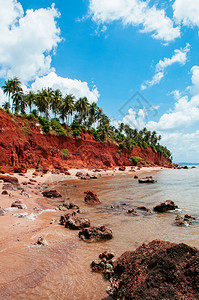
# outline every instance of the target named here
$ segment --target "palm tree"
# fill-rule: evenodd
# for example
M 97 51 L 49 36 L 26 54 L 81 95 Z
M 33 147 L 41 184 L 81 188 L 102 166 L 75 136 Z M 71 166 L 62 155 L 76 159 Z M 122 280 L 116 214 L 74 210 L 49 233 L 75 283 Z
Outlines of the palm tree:
M 92 123 L 95 123 L 97 119 L 97 114 L 98 108 L 96 102 L 92 102 L 94 103 L 91 103 L 90 108 L 88 114 L 89 115 L 88 122 L 88 127 L 90 127 L 94 124 Z
M 71 94 L 68 95 L 67 95 L 62 99 L 62 103 L 61 103 L 59 111 L 60 111 L 60 116 L 64 123 L 64 121 L 65 117 L 67 119 L 67 123 L 69 123 L 69 115 L 72 116 L 74 109 L 75 105 L 74 104 L 75 97 Z
M 35 92 L 31 91 L 29 91 L 29 93 L 25 95 L 25 100 L 30 109 L 30 113 L 32 113 L 32 107 L 36 102 L 36 97 Z
M 9 79 L 11 90 L 11 92 L 12 96 L 17 93 L 20 92 L 22 92 L 23 91 L 21 86 L 21 82 L 18 77 L 14 77 L 14 78 Z M 13 104 L 12 106 L 12 112 L 13 110 Z
M 7 109 L 11 108 L 10 107 L 10 99 L 12 92 L 12 88 L 10 80 L 6 81 L 8 82 L 5 82 L 4 86 L 2 86 L 2 87 L 4 94 L 6 94 L 8 97 L 8 105 L 6 105 Z
M 125 124 L 123 128 L 124 131 L 127 137 L 130 137 L 131 133 L 131 129 L 129 125 Z M 121 122 L 121 124 L 122 124 L 122 123 Z
M 119 130 L 120 134 L 123 132 L 124 128 L 124 123 L 122 121 L 119 126 Z
M 59 112 L 60 107 L 62 99 L 62 94 L 60 90 L 59 89 L 55 89 L 57 90 L 53 91 L 53 96 L 52 101 L 50 107 L 52 110 L 55 116 L 56 119 L 56 116 Z
M 25 113 L 25 109 L 26 103 L 25 105 L 24 95 L 22 90 L 20 90 L 16 92 L 12 95 L 12 98 L 13 102 L 12 109 L 15 109 L 15 113 L 17 112 L 18 114 L 19 110 L 20 110 L 23 115 Z
M 97 122 L 98 124 L 99 127 L 99 124 L 101 117 L 103 113 L 103 112 L 102 108 L 98 107 L 97 106 L 96 117 L 96 121 L 99 121 Z
M 144 137 L 144 141 L 148 144 L 150 144 L 151 136 L 151 131 L 146 131 Z
M 151 134 L 151 144 L 156 144 L 157 142 L 157 135 L 156 131 L 153 131 Z
M 36 102 L 36 104 L 40 113 L 44 113 L 47 119 L 49 118 L 49 108 L 52 101 L 53 96 L 53 92 L 51 88 L 47 88 L 49 89 L 43 89 L 37 93 Z
M 83 98 L 79 98 L 75 105 L 75 108 L 79 115 L 79 121 L 81 125 L 82 121 L 83 119 L 85 124 L 86 119 L 90 106 L 90 105 L 87 98 L 85 97 Z
M 6 110 L 8 110 L 10 108 L 9 103 L 10 102 L 4 102 L 2 105 L 2 107 Z

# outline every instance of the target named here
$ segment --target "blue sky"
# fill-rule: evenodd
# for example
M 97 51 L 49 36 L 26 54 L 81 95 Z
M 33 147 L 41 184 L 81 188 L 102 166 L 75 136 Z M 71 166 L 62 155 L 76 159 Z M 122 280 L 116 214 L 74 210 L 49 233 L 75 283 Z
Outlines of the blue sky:
M 90 102 L 97 101 L 116 126 L 119 121 L 124 121 L 139 128 L 145 126 L 151 130 L 155 130 L 162 135 L 162 143 L 166 145 L 171 149 L 175 161 L 199 162 L 199 72 L 199 54 L 198 50 L 199 40 L 199 1 L 177 0 L 170 1 L 114 0 L 92 0 L 56 1 L 40 0 L 28 1 L 0 0 L 1 5 L 0 20 L 0 81 L 1 85 L 9 76 L 19 76 L 23 83 L 25 88 L 38 89 L 47 86 L 58 87 L 65 93 L 72 92 L 77 98 L 84 95 L 88 97 Z M 141 101 L 142 106 L 138 105 L 137 98 L 132 99 L 121 114 L 120 109 L 137 91 L 151 104 Z M 0 89 L 1 98 L 4 98 Z

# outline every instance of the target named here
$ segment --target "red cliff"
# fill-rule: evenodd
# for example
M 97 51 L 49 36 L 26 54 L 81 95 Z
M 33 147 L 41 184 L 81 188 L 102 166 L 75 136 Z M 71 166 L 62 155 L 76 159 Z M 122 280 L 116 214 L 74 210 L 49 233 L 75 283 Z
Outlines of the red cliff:
M 81 138 L 76 138 L 64 136 L 59 136 L 51 134 L 42 134 L 39 125 L 34 121 L 28 121 L 27 119 L 9 114 L 2 110 L 0 110 L 0 165 L 1 167 L 5 166 L 16 167 L 22 166 L 28 168 L 35 167 L 40 161 L 40 166 L 57 167 L 64 166 L 70 168 L 78 168 L 82 167 L 93 168 L 113 167 L 121 165 L 131 165 L 129 158 L 132 156 L 138 156 L 142 158 L 142 164 L 147 165 L 158 165 L 160 166 L 169 165 L 169 161 L 164 156 L 159 153 L 154 153 L 151 148 L 142 149 L 137 146 L 132 150 L 125 149 L 121 151 L 115 143 L 109 142 L 104 143 L 95 141 L 90 133 L 82 133 Z M 62 149 L 67 149 L 69 153 L 67 158 L 64 157 L 61 152 Z

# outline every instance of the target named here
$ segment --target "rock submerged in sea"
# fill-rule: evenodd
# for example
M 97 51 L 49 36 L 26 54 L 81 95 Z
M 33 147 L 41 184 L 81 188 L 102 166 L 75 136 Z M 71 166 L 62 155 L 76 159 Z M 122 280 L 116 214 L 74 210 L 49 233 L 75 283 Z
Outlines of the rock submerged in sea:
M 83 193 L 86 194 L 84 201 L 86 204 L 93 205 L 97 205 L 101 204 L 101 203 L 97 195 L 90 191 L 85 192 Z
M 135 215 L 136 216 L 137 215 L 137 211 L 134 209 L 130 209 L 126 212 L 131 215 Z
M 92 242 L 96 242 L 104 240 L 109 240 L 113 238 L 112 230 L 103 225 L 98 225 L 100 226 L 94 227 L 95 226 L 91 227 L 82 229 L 79 233 L 79 238 L 80 238 L 85 241 Z
M 138 179 L 138 182 L 141 183 L 148 183 L 146 184 L 151 183 L 152 184 L 158 182 L 154 179 L 152 178 L 154 177 L 151 176 L 147 177 Z
M 164 299 L 187 299 L 194 300 L 199 299 L 199 250 L 188 246 L 184 244 L 176 244 L 159 240 L 155 240 L 148 244 L 144 244 L 133 252 L 127 251 L 114 262 L 113 274 L 110 281 L 111 282 L 111 286 L 107 288 L 107 293 L 115 299 L 151 299 L 155 300 Z
M 178 215 L 177 215 L 175 219 L 175 225 L 180 226 L 185 224 L 184 218 L 182 216 Z
M 194 224 L 192 223 L 196 221 L 196 218 L 191 216 L 192 215 L 185 214 L 187 215 L 183 215 L 185 216 L 183 217 L 179 215 L 176 216 L 175 221 L 175 225 L 179 226 L 187 224 L 190 225 Z
M 153 208 L 154 210 L 155 211 L 161 213 L 166 212 L 170 210 L 174 210 L 178 208 L 178 207 L 174 202 L 170 200 L 166 200 L 166 201 L 159 204 Z

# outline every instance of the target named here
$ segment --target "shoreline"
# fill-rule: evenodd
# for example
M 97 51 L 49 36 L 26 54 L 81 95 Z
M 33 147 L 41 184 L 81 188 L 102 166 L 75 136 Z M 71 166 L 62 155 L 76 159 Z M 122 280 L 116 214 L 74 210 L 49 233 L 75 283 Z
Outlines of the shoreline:
M 49 266 L 53 264 L 56 274 L 62 270 L 59 260 L 55 259 L 54 255 L 60 257 L 60 251 L 64 252 L 61 257 L 63 264 L 74 264 L 74 268 L 80 267 L 82 262 L 77 261 L 68 262 L 68 256 L 70 251 L 74 251 L 74 247 L 78 244 L 81 247 L 87 249 L 88 253 L 93 249 L 103 249 L 103 244 L 90 245 L 79 242 L 77 231 L 68 230 L 59 225 L 59 217 L 66 212 L 56 209 L 52 200 L 43 197 L 37 187 L 43 184 L 49 184 L 49 189 L 63 181 L 82 182 L 87 186 L 87 181 L 78 179 L 75 175 L 78 172 L 101 175 L 99 178 L 105 178 L 117 176 L 136 175 L 140 176 L 154 173 L 165 170 L 168 168 L 156 167 L 144 167 L 140 169 L 135 168 L 134 172 L 130 172 L 131 167 L 126 167 L 126 171 L 119 171 L 119 168 L 98 172 L 93 172 L 87 169 L 69 169 L 71 175 L 46 173 L 36 176 L 32 175 L 35 170 L 30 170 L 22 176 L 18 174 L 13 174 L 19 181 L 20 186 L 24 182 L 30 182 L 23 186 L 26 194 L 21 195 L 21 190 L 9 191 L 10 195 L 1 195 L 1 208 L 9 208 L 13 202 L 19 199 L 27 206 L 27 209 L 21 209 L 10 211 L 6 211 L 4 216 L 0 216 L 1 236 L 1 241 L 2 269 L 7 271 L 2 281 L 0 292 L 1 297 L 5 299 L 11 299 L 14 294 L 13 287 L 6 282 L 14 282 L 19 293 L 26 289 L 41 285 L 44 277 L 47 278 Z M 96 280 L 96 284 L 95 288 L 100 293 L 103 288 L 105 298 L 106 294 L 105 290 L 108 284 L 102 280 L 101 275 L 90 272 L 90 266 L 86 261 L 82 264 L 87 271 L 88 281 Z M 45 248 L 36 244 L 37 240 L 41 235 L 47 240 L 48 244 Z M 21 218 L 12 215 L 26 213 L 29 215 Z M 80 213 L 86 217 L 87 211 L 82 203 L 83 209 Z M 26 274 L 28 280 L 22 277 L 19 284 L 20 274 Z M 58 198 L 59 202 L 64 202 L 66 198 Z M 88 181 L 90 183 L 98 181 L 94 179 Z M 57 220 L 50 225 L 52 219 Z M 96 286 L 100 279 L 100 287 Z M 0 182 L 1 190 L 4 183 Z M 85 287 L 87 282 L 81 284 Z M 88 208 L 88 211 L 93 210 L 93 208 Z M 105 248 L 109 247 L 109 242 Z M 9 270 L 6 269 L 9 264 Z M 83 291 L 77 291 L 81 294 Z M 70 299 L 66 297 L 61 299 Z M 41 299 L 49 299 L 45 297 Z

